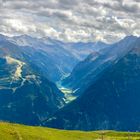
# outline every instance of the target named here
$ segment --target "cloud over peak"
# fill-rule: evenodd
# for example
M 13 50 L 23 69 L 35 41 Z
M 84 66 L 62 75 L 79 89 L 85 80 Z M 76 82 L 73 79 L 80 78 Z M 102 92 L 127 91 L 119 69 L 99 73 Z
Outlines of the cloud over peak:
M 45 36 L 66 41 L 95 41 L 99 40 L 107 42 L 113 42 L 126 36 L 132 34 L 138 36 L 140 35 L 140 4 L 139 0 L 0 0 L 0 19 L 1 17 L 0 26 L 0 33 L 11 35 L 27 34 L 33 36 L 43 37 Z

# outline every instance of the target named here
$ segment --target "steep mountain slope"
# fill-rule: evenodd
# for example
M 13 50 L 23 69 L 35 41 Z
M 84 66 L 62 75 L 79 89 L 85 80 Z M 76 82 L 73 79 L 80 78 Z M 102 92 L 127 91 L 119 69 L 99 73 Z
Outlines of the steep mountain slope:
M 9 40 L 8 38 L 3 36 L 3 39 L 1 36 L 0 45 L 0 51 L 1 49 L 0 55 L 3 56 L 8 56 L 8 55 L 20 60 L 25 61 L 29 63 L 33 66 L 45 77 L 51 81 L 55 81 L 55 80 L 60 78 L 61 76 L 61 75 L 57 66 L 49 56 L 43 50 L 37 49 L 33 47 L 25 46 L 21 46 L 17 45 Z M 53 73 L 54 71 L 55 73 L 55 74 Z
M 36 125 L 40 125 L 42 120 L 45 119 L 51 114 L 57 110 L 64 105 L 63 96 L 63 94 L 58 90 L 56 86 L 52 83 L 39 71 L 37 66 L 31 58 L 33 58 L 32 53 L 36 53 L 35 52 L 34 50 L 25 49 L 19 46 L 17 46 L 11 43 L 4 39 L 3 38 L 0 42 L 0 120 L 4 120 L 14 122 Z M 36 55 L 36 59 L 38 58 Z
M 132 48 L 133 44 L 137 38 L 138 37 L 130 36 L 129 36 L 118 42 L 105 48 L 100 50 L 101 51 L 95 51 L 88 56 L 84 61 L 79 62 L 72 72 L 70 76 L 63 80 L 62 85 L 65 87 L 69 88 L 75 92 L 75 95 L 80 94 L 92 83 L 98 79 L 98 74 L 99 76 L 101 72 L 108 67 L 115 61 L 117 61 L 121 57 L 126 54 L 126 52 L 130 50 Z
M 140 95 L 140 38 L 139 38 L 131 44 L 131 49 L 127 51 L 125 55 L 115 62 L 109 67 L 104 71 L 101 74 L 99 79 L 91 85 L 88 88 L 83 94 L 83 95 L 76 100 L 72 102 L 62 109 L 55 114 L 53 116 L 51 119 L 46 120 L 45 125 L 57 128 L 72 129 L 89 130 L 106 129 L 125 130 L 136 131 L 140 131 L 140 108 L 139 110 L 140 102 L 139 103 Z M 120 54 L 122 51 L 120 49 Z
M 59 81 L 62 76 L 71 71 L 73 67 L 78 61 L 75 57 L 74 57 L 66 50 L 59 44 L 47 42 L 46 40 L 34 38 L 31 37 L 26 35 L 22 35 L 24 36 L 19 36 L 11 38 L 8 38 L 8 40 L 16 45 L 28 50 L 34 50 L 35 52 L 36 53 L 32 53 L 32 58 L 29 58 L 38 68 L 43 74 L 48 73 L 49 75 L 48 79 L 54 82 Z M 72 60 L 74 61 L 71 61 Z

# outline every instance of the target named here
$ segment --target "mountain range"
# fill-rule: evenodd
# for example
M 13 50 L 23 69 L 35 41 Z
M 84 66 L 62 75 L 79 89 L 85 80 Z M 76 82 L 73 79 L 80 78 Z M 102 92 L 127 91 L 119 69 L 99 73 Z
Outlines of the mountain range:
M 62 81 L 62 85 L 65 87 L 69 88 L 74 91 L 75 91 L 75 96 L 78 92 L 79 95 L 81 91 L 83 92 L 89 85 L 95 81 L 96 81 L 102 72 L 103 71 L 115 62 L 119 60 L 122 57 L 132 48 L 137 38 L 133 36 L 129 36 L 114 44 L 108 45 L 109 46 L 102 49 L 99 51 L 94 51 L 90 54 L 87 57 L 87 58 L 77 64 L 74 68 L 70 75 Z
M 127 37 L 122 41 L 116 44 L 117 48 L 113 48 L 117 54 L 116 50 L 120 50 L 116 58 L 110 57 L 114 59 L 109 59 L 110 61 L 106 63 L 107 67 L 102 66 L 104 70 L 101 70 L 94 80 L 94 76 L 89 78 L 93 78 L 90 84 L 77 99 L 55 113 L 51 119 L 46 120 L 45 125 L 50 126 L 55 128 L 68 129 L 93 130 L 108 129 L 106 130 L 114 129 L 112 130 L 139 131 L 140 129 L 140 112 L 139 108 L 140 104 L 139 100 L 140 98 L 140 44 L 140 38 L 132 37 Z M 88 60 L 91 65 L 90 59 L 86 59 L 86 64 Z
M 32 125 L 41 125 L 56 128 L 76 130 L 97 130 L 102 129 L 125 130 L 129 130 L 133 131 L 140 130 L 140 115 L 139 104 L 140 94 L 139 96 L 140 88 L 140 38 L 133 36 L 128 36 L 116 43 L 112 44 L 108 44 L 101 42 L 89 42 L 85 43 L 81 42 L 75 43 L 68 43 L 57 40 L 54 40 L 50 38 L 34 38 L 26 35 L 11 37 L 0 35 L 0 120 L 8 121 Z M 64 92 L 61 88 L 71 91 L 70 93 L 62 93 Z M 72 98 L 72 100 L 66 99 L 68 98 Z
M 51 81 L 56 82 L 58 81 L 66 75 L 68 75 L 79 61 L 83 60 L 94 50 L 105 48 L 108 45 L 104 43 L 79 43 L 67 43 L 56 40 L 54 40 L 50 38 L 35 38 L 25 35 L 21 35 L 23 36 L 16 36 L 11 38 L 7 38 L 7 40 L 14 44 L 19 46 L 27 50 L 29 49 L 29 52 L 32 52 L 32 54 L 33 55 L 29 56 L 30 61 L 34 61 L 32 62 L 35 63 L 41 72 L 46 76 L 46 72 L 48 73 L 47 76 L 47 78 Z M 102 47 L 97 47 L 100 46 Z M 33 53 L 32 51 L 33 49 Z

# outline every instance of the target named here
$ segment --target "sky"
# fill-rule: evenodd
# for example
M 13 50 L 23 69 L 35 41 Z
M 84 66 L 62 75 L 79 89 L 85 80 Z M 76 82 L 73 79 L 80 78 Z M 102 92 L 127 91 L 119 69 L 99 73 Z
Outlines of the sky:
M 60 40 L 68 42 L 75 42 L 82 41 L 86 42 L 91 41 L 101 41 L 109 43 L 115 42 L 119 40 L 128 35 L 132 35 L 139 36 L 140 34 L 140 0 L 0 0 L 0 33 L 6 35 L 12 36 L 26 34 L 31 36 L 40 37 L 49 37 Z

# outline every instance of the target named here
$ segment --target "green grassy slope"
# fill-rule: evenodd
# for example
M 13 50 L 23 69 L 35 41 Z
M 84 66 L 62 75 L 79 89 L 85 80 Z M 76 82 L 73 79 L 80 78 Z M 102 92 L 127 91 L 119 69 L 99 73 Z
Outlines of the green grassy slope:
M 27 126 L 15 124 L 6 123 L 0 122 L 0 140 L 103 140 L 101 139 L 106 140 L 140 140 L 140 133 L 130 133 L 124 132 L 106 131 L 87 132 L 79 131 L 73 131 L 59 130 L 47 128 L 41 127 L 37 127 Z M 102 136 L 103 135 L 105 136 Z

